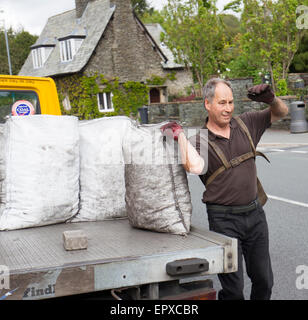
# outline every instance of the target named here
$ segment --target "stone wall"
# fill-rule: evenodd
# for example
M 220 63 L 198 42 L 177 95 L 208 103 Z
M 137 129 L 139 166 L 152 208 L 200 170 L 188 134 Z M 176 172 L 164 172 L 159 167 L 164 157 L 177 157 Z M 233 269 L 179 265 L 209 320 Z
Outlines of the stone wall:
M 245 78 L 239 78 L 227 79 L 231 84 L 233 92 L 234 99 L 237 100 L 246 99 L 247 97 L 247 90 L 254 85 L 253 83 L 253 79 L 252 77 L 249 77 Z
M 95 54 L 91 57 L 84 71 L 88 74 L 95 72 L 102 74 L 108 78 L 113 78 L 117 76 L 121 82 L 132 81 L 144 81 L 144 76 L 145 63 L 143 57 L 143 44 L 138 32 L 138 27 L 132 12 L 131 2 L 124 0 L 111 0 L 109 4 L 117 6 L 113 16 L 106 29 L 104 34 L 95 50 Z M 148 57 L 149 60 L 153 60 L 157 63 L 160 63 L 158 55 L 156 53 L 155 56 Z
M 132 81 L 145 82 L 154 75 L 164 78 L 173 70 L 163 69 L 162 64 L 162 59 L 155 46 L 154 48 L 143 28 L 134 16 L 132 9 L 131 2 L 127 0 L 110 0 L 111 5 L 115 4 L 116 8 L 115 12 L 95 50 L 84 70 L 84 75 L 89 75 L 94 73 L 103 74 L 108 80 L 118 76 L 120 82 Z M 192 77 L 186 70 L 176 70 L 176 81 L 167 80 L 165 84 L 168 88 L 168 94 L 177 94 L 183 91 L 185 87 L 192 84 Z
M 153 104 L 148 107 L 149 123 L 159 123 L 168 120 L 172 121 L 173 120 L 177 121 L 184 126 L 189 127 L 198 127 L 203 125 L 207 114 L 203 105 L 203 101 L 199 101 L 183 102 L 179 102 L 160 104 Z M 265 104 L 252 101 L 247 98 L 235 100 L 235 106 L 234 115 L 238 115 L 244 112 L 254 110 L 258 111 L 263 109 L 268 106 Z M 289 129 L 290 125 L 290 115 L 289 115 L 283 119 L 276 122 L 271 126 L 274 128 L 280 128 Z M 298 100 L 296 96 L 281 97 L 289 107 L 292 102 Z M 306 105 L 306 111 L 307 117 L 308 98 L 307 96 Z
M 168 86 L 168 95 L 176 95 L 180 94 L 184 95 L 187 93 L 186 90 L 187 88 L 192 87 L 193 83 L 192 74 L 185 69 L 178 69 L 177 68 L 175 78 L 176 76 L 176 80 L 171 81 L 167 80 L 165 84 L 166 85 Z M 166 72 L 170 72 L 174 70 L 168 70 L 168 69 L 164 71 Z
M 298 79 L 300 79 L 304 80 L 304 85 L 307 86 L 308 86 L 308 73 L 289 73 L 288 76 L 289 84 Z
M 204 107 L 202 99 L 197 101 L 181 102 L 174 102 L 162 104 L 153 104 L 149 106 L 149 123 L 157 123 L 169 120 L 179 121 L 184 126 L 191 127 L 202 126 L 207 115 L 207 113 Z M 228 80 L 231 84 L 233 90 L 235 110 L 234 108 L 234 115 L 237 115 L 254 110 L 259 111 L 266 108 L 267 104 L 255 102 L 247 98 L 247 89 L 253 86 L 253 78 L 242 78 L 230 79 Z M 290 125 L 290 113 L 287 117 L 272 124 L 272 128 L 278 128 L 289 129 Z M 279 97 L 287 103 L 288 108 L 292 102 L 299 99 L 295 96 L 286 96 L 284 97 Z M 308 97 L 306 97 L 306 114 L 308 120 Z
M 202 105 L 202 101 L 192 101 L 190 102 L 179 102 L 160 104 L 152 104 L 148 107 L 148 111 L 149 123 L 158 123 L 162 122 L 166 120 L 173 121 L 173 120 L 181 122 L 182 125 L 187 126 L 200 126 L 203 120 L 206 116 L 206 112 Z

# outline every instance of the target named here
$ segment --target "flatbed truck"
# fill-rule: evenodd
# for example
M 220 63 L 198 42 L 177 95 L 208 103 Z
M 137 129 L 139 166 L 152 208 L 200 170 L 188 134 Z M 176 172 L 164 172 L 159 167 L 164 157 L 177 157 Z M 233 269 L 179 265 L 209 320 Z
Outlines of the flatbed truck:
M 159 300 L 216 299 L 216 291 L 208 275 L 237 271 L 237 240 L 208 230 L 198 230 L 193 226 L 187 236 L 182 236 L 139 229 L 131 227 L 127 218 L 106 221 L 66 223 L 0 232 L 0 300 L 32 300 L 63 297 L 91 297 L 108 300 L 137 300 L 150 299 Z M 61 115 L 56 88 L 53 79 L 15 76 L 0 76 L 0 121 L 4 122 L 16 101 L 23 101 L 23 113 L 26 100 L 35 109 L 35 113 Z M 83 230 L 88 240 L 87 249 L 68 251 L 63 246 L 63 232 L 69 230 Z

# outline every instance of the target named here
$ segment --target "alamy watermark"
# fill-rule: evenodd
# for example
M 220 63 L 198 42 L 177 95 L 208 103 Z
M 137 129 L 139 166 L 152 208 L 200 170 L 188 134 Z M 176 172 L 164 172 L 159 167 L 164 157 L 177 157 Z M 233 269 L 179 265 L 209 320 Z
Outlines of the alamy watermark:
M 300 274 L 299 275 L 296 279 L 296 287 L 298 290 L 307 289 L 308 289 L 308 266 L 304 265 L 300 265 L 296 267 L 296 274 Z
M 102 132 L 98 137 L 100 143 L 94 152 L 98 152 L 95 155 L 101 164 L 114 166 L 124 164 L 144 165 L 157 166 L 155 165 L 184 164 L 187 162 L 187 154 L 181 150 L 181 146 L 172 137 L 171 131 L 167 136 L 164 136 L 159 128 L 137 128 L 133 127 L 127 130 L 124 136 L 119 135 L 116 128 L 108 130 L 108 132 Z M 208 146 L 207 142 L 208 136 L 208 129 L 184 128 L 184 135 L 189 138 L 189 142 L 193 147 L 197 148 L 200 155 L 204 160 L 205 165 L 204 170 L 206 173 L 208 160 Z M 187 153 L 189 149 L 185 149 Z
M 299 29 L 308 29 L 308 6 L 302 5 L 301 5 L 296 8 L 296 14 L 300 14 L 299 15 L 296 20 L 296 27 Z

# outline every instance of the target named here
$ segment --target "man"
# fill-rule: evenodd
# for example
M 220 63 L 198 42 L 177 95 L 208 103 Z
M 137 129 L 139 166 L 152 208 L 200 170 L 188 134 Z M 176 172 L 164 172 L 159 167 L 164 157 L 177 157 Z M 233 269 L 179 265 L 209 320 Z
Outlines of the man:
M 255 149 L 263 133 L 272 123 L 288 114 L 288 109 L 282 100 L 275 96 L 269 85 L 263 84 L 252 87 L 248 91 L 248 97 L 252 100 L 265 103 L 269 105 L 266 110 L 243 113 L 238 120 L 232 116 L 234 109 L 233 93 L 230 84 L 223 79 L 213 78 L 208 81 L 204 88 L 204 106 L 208 113 L 204 129 L 208 129 L 208 137 L 203 137 L 202 133 L 187 140 L 182 128 L 175 122 L 169 123 L 161 128 L 165 135 L 172 135 L 174 139 L 178 141 L 183 161 L 183 166 L 187 172 L 198 174 L 201 180 L 206 187 L 202 201 L 206 203 L 210 230 L 238 239 L 238 271 L 233 273 L 218 274 L 222 287 L 218 295 L 218 299 L 233 300 L 244 299 L 243 292 L 243 272 L 242 257 L 244 256 L 247 273 L 252 282 L 251 299 L 270 299 L 273 282 L 273 277 L 269 252 L 268 231 L 265 214 L 257 196 L 257 180 L 255 160 Z M 208 148 L 208 157 L 204 156 L 201 151 Z M 248 130 L 248 135 L 244 130 L 240 120 Z

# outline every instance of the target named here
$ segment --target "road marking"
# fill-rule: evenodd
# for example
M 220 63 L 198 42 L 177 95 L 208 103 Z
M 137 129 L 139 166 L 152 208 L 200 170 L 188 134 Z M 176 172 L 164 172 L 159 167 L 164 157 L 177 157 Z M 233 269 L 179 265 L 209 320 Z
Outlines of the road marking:
M 302 154 L 308 154 L 308 151 L 296 150 L 280 149 L 264 148 L 257 148 L 257 151 L 266 152 L 288 152 Z
M 307 207 L 308 209 L 308 204 L 306 203 L 299 202 L 284 198 L 271 195 L 268 195 L 268 198 L 284 202 L 297 205 L 304 207 Z

